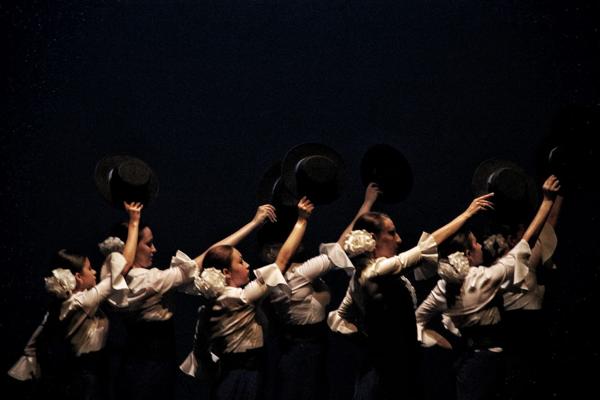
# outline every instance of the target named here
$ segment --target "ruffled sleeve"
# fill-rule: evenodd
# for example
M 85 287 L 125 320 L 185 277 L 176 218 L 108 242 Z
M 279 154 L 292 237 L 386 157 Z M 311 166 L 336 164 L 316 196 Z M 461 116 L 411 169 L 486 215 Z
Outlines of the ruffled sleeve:
M 354 271 L 354 266 L 342 248 L 338 243 L 325 243 L 320 245 L 319 250 L 320 254 L 326 255 L 334 266 L 341 269 L 345 270 L 348 275 L 352 275 Z
M 285 292 L 288 297 L 291 293 L 291 291 L 277 264 L 274 263 L 255 270 L 254 273 L 257 278 L 245 286 L 242 292 L 241 297 L 242 301 L 249 303 L 254 303 L 263 297 L 268 291 L 269 287 L 278 287 Z
M 537 242 L 534 247 L 534 251 L 539 245 L 539 249 L 541 260 L 541 264 L 545 265 L 549 263 L 556 249 L 557 245 L 557 237 L 554 229 L 551 224 L 546 223 L 541 231 Z
M 173 268 L 178 268 L 182 271 L 184 280 L 189 281 L 193 280 L 196 272 L 197 268 L 196 262 L 183 252 L 178 250 L 173 258 L 172 256 L 170 267 Z
M 344 298 L 338 309 L 329 313 L 327 320 L 328 325 L 331 330 L 342 334 L 350 334 L 358 332 L 357 326 L 346 319 L 346 318 L 350 317 L 351 311 L 353 307 L 352 295 L 353 287 L 353 278 L 351 280 Z
M 41 376 L 40 367 L 35 356 L 25 356 L 20 357 L 19 359 L 8 372 L 9 376 L 20 381 L 24 381 L 32 379 L 36 379 Z
M 198 370 L 198 363 L 193 351 L 191 351 L 181 364 L 180 363 L 179 369 L 184 373 L 195 378 Z
M 164 270 L 153 268 L 147 271 L 143 278 L 143 287 L 154 291 L 158 293 L 163 294 L 176 287 L 186 284 L 192 283 L 196 274 L 197 266 L 194 260 L 192 259 L 183 252 L 178 250 L 171 260 L 170 267 Z
M 23 351 L 24 355 L 20 357 L 14 365 L 8 370 L 8 375 L 17 380 L 22 381 L 39 378 L 41 374 L 40 366 L 37 360 L 37 338 L 42 332 L 47 321 L 49 313 L 46 313 L 42 321 L 33 333 Z
M 432 236 L 424 232 L 421 236 L 417 246 L 396 256 L 378 259 L 371 267 L 366 269 L 362 274 L 360 280 L 371 279 L 380 276 L 394 274 L 400 274 L 408 268 L 418 266 L 428 269 L 437 267 L 438 254 L 437 253 L 437 244 Z
M 501 289 L 506 289 L 510 286 L 517 286 L 526 290 L 525 278 L 529 271 L 528 265 L 531 254 L 531 249 L 527 241 L 522 240 L 508 253 L 499 259 L 497 263 L 493 265 L 490 269 L 495 272 L 497 271 L 501 276 Z
M 110 281 L 110 288 L 112 289 L 108 295 L 108 299 L 110 303 L 118 307 L 125 307 L 128 305 L 127 296 L 129 288 L 123 275 L 123 271 L 127 262 L 125 258 L 121 253 L 113 252 L 106 257 L 101 269 L 101 282 L 108 278 Z

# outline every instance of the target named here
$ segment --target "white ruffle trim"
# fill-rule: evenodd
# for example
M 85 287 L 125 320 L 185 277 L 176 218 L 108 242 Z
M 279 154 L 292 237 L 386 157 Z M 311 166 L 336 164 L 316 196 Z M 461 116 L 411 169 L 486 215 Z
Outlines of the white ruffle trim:
M 525 283 L 525 276 L 529 273 L 529 269 L 528 265 L 531 254 L 531 250 L 529 244 L 525 240 L 521 240 L 515 247 L 514 252 L 514 260 L 515 260 L 513 284 L 519 286 L 523 289 L 527 290 L 528 289 Z
M 348 275 L 352 275 L 355 268 L 347 255 L 342 248 L 338 243 L 324 243 L 320 245 L 319 250 L 320 254 L 326 255 L 331 261 L 335 267 L 345 270 Z
M 358 330 L 356 326 L 350 322 L 341 317 L 337 311 L 331 311 L 328 316 L 327 321 L 329 327 L 331 331 L 340 333 L 345 334 L 349 334 L 356 333 Z
M 199 377 L 198 371 L 199 373 L 200 368 L 199 364 L 195 356 L 193 351 L 188 354 L 188 355 L 182 363 L 180 364 L 179 368 L 184 374 L 194 377 Z M 211 358 L 214 363 L 219 362 L 219 357 L 215 355 L 215 354 L 211 352 Z
M 182 251 L 178 250 L 175 256 L 172 257 L 170 265 L 171 268 L 180 268 L 185 275 L 189 280 L 193 280 L 197 270 L 197 265 L 195 261 Z
M 23 356 L 19 358 L 19 359 L 8 372 L 9 376 L 20 381 L 24 381 L 41 377 L 41 372 L 40 367 L 35 356 Z

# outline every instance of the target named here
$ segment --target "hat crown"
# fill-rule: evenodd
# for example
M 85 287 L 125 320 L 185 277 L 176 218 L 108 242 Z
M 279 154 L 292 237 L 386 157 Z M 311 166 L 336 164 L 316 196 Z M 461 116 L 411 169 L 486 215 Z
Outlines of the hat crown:
M 344 171 L 344 164 L 340 155 L 333 149 L 325 145 L 317 143 L 306 143 L 296 146 L 289 150 L 282 163 L 281 174 L 281 181 L 291 196 L 296 199 L 306 195 L 313 203 L 318 205 L 331 203 L 340 196 L 343 183 Z
M 132 186 L 143 186 L 149 183 L 151 174 L 150 170 L 146 164 L 138 160 L 129 160 L 122 163 L 116 168 L 117 176 L 125 183 Z
M 320 155 L 311 155 L 313 156 L 308 156 L 300 160 L 297 164 L 295 170 L 297 180 L 298 179 L 299 183 L 309 181 L 316 184 L 326 184 L 332 182 L 336 177 L 336 165 L 330 158 Z
M 505 167 L 497 170 L 490 175 L 488 179 L 488 191 L 497 193 L 507 199 L 516 201 L 525 199 L 528 187 L 526 177 L 524 174 L 513 168 Z
M 122 209 L 122 205 L 123 201 L 130 202 L 140 202 L 147 205 L 157 197 L 159 189 L 159 184 L 157 176 L 148 164 L 141 160 L 131 156 L 123 155 L 103 157 L 96 165 L 95 172 L 95 177 L 96 185 L 100 193 L 112 206 Z

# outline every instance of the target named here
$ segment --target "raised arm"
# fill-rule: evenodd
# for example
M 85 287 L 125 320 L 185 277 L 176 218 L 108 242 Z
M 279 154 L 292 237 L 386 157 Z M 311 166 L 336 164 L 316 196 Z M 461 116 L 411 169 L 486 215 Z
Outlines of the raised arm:
M 472 201 L 467 209 L 447 224 L 433 232 L 432 236 L 438 245 L 440 244 L 453 235 L 472 217 L 483 210 L 493 209 L 493 204 L 489 199 L 495 194 L 489 193 L 476 198 Z
M 552 210 L 554 201 L 560 188 L 560 183 L 555 175 L 550 175 L 543 184 L 543 199 L 535 216 L 525 232 L 522 239 L 528 242 L 531 247 L 534 246 L 541 230 Z
M 128 228 L 128 235 L 123 251 L 123 255 L 126 261 L 126 265 L 123 269 L 122 274 L 126 276 L 133 264 L 135 259 L 136 251 L 138 242 L 139 224 L 143 207 L 143 203 L 134 202 L 130 203 L 124 202 L 124 208 L 129 215 Z
M 212 245 L 201 254 L 194 259 L 194 260 L 198 267 L 201 267 L 204 258 L 207 252 L 213 247 L 220 245 L 229 245 L 236 246 L 252 232 L 264 224 L 268 219 L 271 223 L 277 221 L 275 209 L 272 205 L 266 204 L 258 207 L 258 208 L 252 220 L 232 234 Z
M 356 222 L 360 216 L 368 212 L 370 212 L 373 205 L 381 192 L 377 184 L 375 183 L 370 183 L 365 190 L 364 200 L 362 204 L 357 213 L 351 222 L 342 233 L 338 240 L 338 244 L 342 247 L 347 236 L 352 230 Z
M 547 221 L 553 228 L 557 228 L 556 227 L 562 206 L 562 205 L 564 198 L 564 197 L 560 194 L 556 196 L 555 200 L 549 215 Z
M 301 242 L 307 227 L 308 220 L 314 209 L 314 205 L 305 196 L 298 202 L 298 219 L 288 237 L 282 246 L 279 252 L 275 262 L 283 273 L 285 272 L 298 248 Z

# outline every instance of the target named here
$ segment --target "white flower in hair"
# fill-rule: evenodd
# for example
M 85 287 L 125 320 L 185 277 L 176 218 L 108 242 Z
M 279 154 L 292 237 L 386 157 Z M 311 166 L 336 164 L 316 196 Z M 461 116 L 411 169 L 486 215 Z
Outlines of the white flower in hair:
M 444 262 L 440 262 L 438 269 L 438 275 L 448 282 L 458 283 L 462 282 L 468 273 L 470 266 L 468 258 L 466 257 L 464 253 L 459 251 L 452 254 L 448 256 L 448 263 Z
M 226 285 L 226 279 L 224 274 L 219 270 L 215 268 L 205 268 L 200 275 L 196 275 L 194 282 L 195 286 L 203 296 L 210 299 L 218 297 L 224 290 Z
M 361 254 L 374 251 L 376 246 L 376 242 L 371 233 L 365 230 L 352 230 L 348 235 L 344 243 L 343 249 L 349 257 L 353 257 Z
M 116 252 L 122 253 L 124 249 L 125 243 L 121 239 L 117 237 L 109 236 L 102 242 L 98 244 L 101 253 L 105 256 L 111 253 Z
M 45 278 L 45 286 L 47 291 L 61 299 L 65 299 L 69 297 L 76 286 L 76 280 L 74 276 L 70 270 L 61 268 L 57 268 L 52 271 L 52 276 Z

